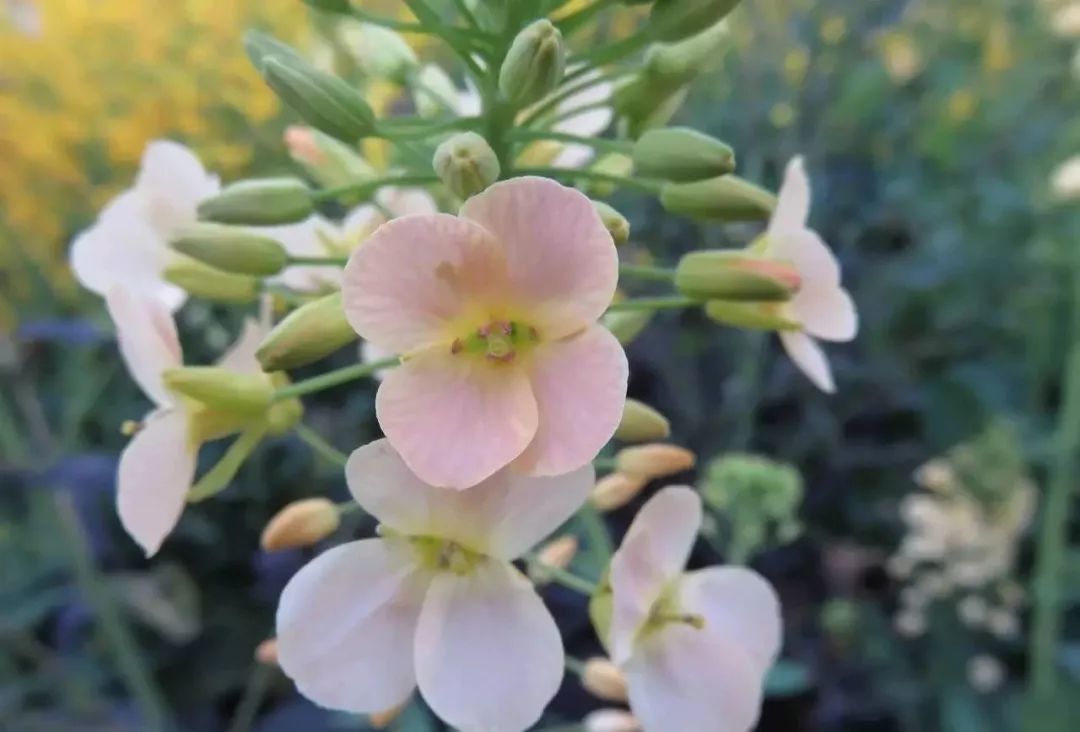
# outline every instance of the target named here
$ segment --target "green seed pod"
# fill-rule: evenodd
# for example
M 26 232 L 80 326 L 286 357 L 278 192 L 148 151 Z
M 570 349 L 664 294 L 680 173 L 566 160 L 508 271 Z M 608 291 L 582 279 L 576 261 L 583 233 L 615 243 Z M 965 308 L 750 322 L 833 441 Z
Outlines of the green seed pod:
M 207 366 L 203 367 L 183 367 L 166 370 L 163 376 L 164 385 L 171 390 L 195 400 L 210 407 L 243 414 L 258 415 L 265 413 L 270 404 L 274 389 L 265 374 L 240 373 L 221 367 Z
M 740 0 L 657 0 L 651 12 L 649 23 L 661 40 L 670 41 L 677 40 L 698 32 L 702 28 L 710 26 L 723 19 L 738 5 Z
M 678 182 L 690 182 L 729 174 L 735 170 L 735 158 L 733 150 L 726 143 L 693 129 L 682 127 L 647 130 L 635 143 L 632 154 L 635 172 L 643 176 L 663 179 Z
M 463 132 L 450 137 L 438 146 L 434 155 L 433 164 L 434 169 L 448 189 L 463 200 L 479 193 L 498 180 L 500 173 L 500 166 L 498 157 L 484 138 L 473 132 Z
M 785 314 L 782 305 L 777 303 L 741 302 L 715 300 L 706 303 L 704 311 L 709 318 L 721 324 L 754 330 L 777 331 L 800 329 L 800 325 Z
M 305 61 L 272 55 L 263 58 L 260 70 L 266 82 L 284 102 L 312 126 L 344 142 L 353 143 L 371 135 L 376 127 L 373 112 L 359 93 L 343 80 L 333 75 L 318 70 Z
M 750 221 L 768 219 L 775 207 L 777 197 L 764 189 L 734 175 L 720 177 L 688 183 L 670 183 L 661 188 L 661 203 L 667 211 L 695 218 L 728 221 Z
M 499 76 L 499 88 L 504 97 L 521 106 L 532 104 L 556 88 L 561 81 L 565 70 L 566 51 L 561 33 L 548 19 L 539 19 L 523 29 L 514 40 L 501 68 Z
M 240 228 L 211 223 L 199 223 L 179 229 L 170 242 L 171 246 L 178 251 L 206 264 L 226 272 L 259 276 L 271 276 L 279 273 L 288 263 L 288 254 L 281 244 L 272 238 L 258 233 Z
M 255 354 L 264 371 L 273 372 L 294 369 L 322 359 L 356 340 L 358 336 L 346 319 L 342 304 L 342 293 L 336 292 L 305 304 L 294 310 L 272 329 Z
M 594 206 L 600 216 L 601 220 L 611 235 L 616 245 L 621 245 L 628 241 L 630 234 L 631 227 L 627 219 L 619 212 L 615 208 L 604 202 L 598 201 L 593 201 Z
M 218 194 L 201 202 L 198 207 L 199 220 L 227 224 L 267 226 L 300 222 L 312 214 L 314 207 L 311 191 L 301 180 L 294 178 L 271 178 L 236 182 L 226 187 Z
M 193 296 L 215 302 L 239 304 L 253 302 L 257 299 L 259 292 L 259 280 L 251 276 L 228 273 L 186 257 L 178 258 L 163 271 L 163 279 L 183 289 Z
M 799 289 L 801 282 L 798 272 L 790 263 L 737 251 L 708 250 L 692 252 L 682 257 L 676 269 L 675 286 L 680 293 L 696 299 L 761 302 L 782 302 L 791 298 Z

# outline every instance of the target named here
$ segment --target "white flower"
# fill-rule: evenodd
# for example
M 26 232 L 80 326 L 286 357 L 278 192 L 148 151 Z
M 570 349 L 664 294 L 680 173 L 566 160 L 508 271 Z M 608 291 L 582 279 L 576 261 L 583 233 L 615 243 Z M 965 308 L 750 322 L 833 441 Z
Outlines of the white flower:
M 168 240 L 180 227 L 195 222 L 197 205 L 203 199 L 216 194 L 220 188 L 218 178 L 206 172 L 201 163 L 187 147 L 171 141 L 155 141 L 147 144 L 134 186 L 113 199 L 101 213 L 93 226 L 80 234 L 71 245 L 70 260 L 75 276 L 84 287 L 104 297 L 115 286 L 119 285 L 161 302 L 171 311 L 178 309 L 188 297 L 183 290 L 163 280 L 163 271 L 175 255 L 168 246 Z
M 1076 156 L 1067 160 L 1054 170 L 1051 180 L 1051 187 L 1055 196 L 1060 200 L 1075 200 L 1080 199 L 1080 156 Z
M 1051 17 L 1051 28 L 1054 34 L 1063 38 L 1080 38 L 1080 4 L 1075 2 L 1064 6 L 1057 10 Z
M 555 132 L 589 138 L 601 135 L 610 125 L 613 118 L 613 110 L 611 106 L 597 106 L 609 101 L 614 87 L 610 82 L 597 82 L 572 95 L 558 105 L 555 113 L 559 116 L 569 113 L 570 115 L 554 124 L 551 129 Z M 591 161 L 594 155 L 593 147 L 582 144 L 570 143 L 563 145 L 552 162 L 553 167 L 577 169 L 583 167 Z M 594 80 L 599 74 L 598 70 L 582 77 L 582 82 Z M 575 114 L 573 110 L 590 106 L 590 108 Z
M 567 520 L 585 502 L 594 480 L 591 465 L 562 476 L 537 478 L 520 476 L 504 470 L 465 492 L 430 487 L 412 474 L 385 438 L 355 450 L 345 467 L 349 487 L 359 505 L 378 519 L 382 538 L 352 542 L 327 551 L 302 569 L 283 591 L 276 619 L 280 664 L 305 696 L 324 707 L 370 714 L 399 704 L 417 687 L 434 712 L 450 725 L 472 732 L 517 732 L 535 724 L 563 677 L 564 654 L 558 629 L 533 587 L 511 563 Z
M 969 682 L 974 689 L 981 693 L 990 693 L 999 688 L 1005 679 L 1005 668 L 998 659 L 987 654 L 979 654 L 971 658 L 967 665 L 967 675 Z
M 340 234 L 337 227 L 331 222 L 318 215 L 314 215 L 301 222 L 276 226 L 251 228 L 257 232 L 271 237 L 279 242 L 291 257 L 326 258 L 345 255 L 348 251 L 337 251 L 337 244 Z M 289 267 L 269 280 L 301 292 L 316 292 L 340 288 L 342 267 L 333 265 L 298 265 Z
M 836 391 L 828 361 L 816 339 L 840 342 L 852 340 L 857 332 L 857 316 L 854 305 L 847 291 L 841 287 L 839 263 L 817 233 L 806 227 L 810 205 L 810 186 L 801 157 L 795 157 L 788 165 L 776 208 L 767 229 L 767 256 L 788 260 L 795 266 L 801 281 L 800 288 L 785 309 L 785 315 L 799 325 L 798 329 L 781 331 L 779 335 L 786 352 L 818 388 L 829 393 Z
M 780 603 L 767 580 L 745 568 L 717 567 L 682 573 L 702 522 L 701 500 L 693 490 L 685 487 L 668 487 L 649 500 L 636 517 L 611 563 L 612 613 L 608 644 L 612 659 L 622 667 L 627 676 L 630 706 L 645 732 L 673 730 L 707 730 L 711 732 L 745 732 L 753 727 L 760 713 L 764 677 L 779 652 L 781 637 Z

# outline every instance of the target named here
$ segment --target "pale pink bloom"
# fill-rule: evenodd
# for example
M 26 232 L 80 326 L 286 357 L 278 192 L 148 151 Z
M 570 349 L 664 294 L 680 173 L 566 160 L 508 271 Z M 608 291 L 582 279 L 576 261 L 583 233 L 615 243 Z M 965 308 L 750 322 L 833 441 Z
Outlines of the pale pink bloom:
M 181 227 L 195 222 L 197 205 L 200 201 L 217 193 L 220 188 L 218 178 L 206 172 L 199 160 L 189 149 L 175 142 L 160 140 L 147 144 L 134 186 L 113 199 L 101 213 L 93 226 L 80 234 L 74 241 L 70 253 L 70 263 L 75 276 L 84 287 L 102 296 L 118 285 L 162 302 L 171 312 L 177 309 L 186 301 L 187 293 L 163 279 L 163 271 L 178 256 L 168 247 L 168 241 Z
M 404 354 L 404 363 L 387 374 L 377 394 L 377 415 L 382 429 L 414 473 L 432 485 L 462 489 L 471 487 L 512 462 L 518 471 L 531 475 L 559 475 L 588 463 L 612 435 L 621 418 L 629 367 L 619 342 L 596 321 L 611 302 L 619 273 L 614 244 L 588 197 L 544 178 L 520 178 L 495 184 L 463 205 L 461 217 L 441 214 L 407 216 L 385 224 L 349 258 L 343 286 L 346 315 L 359 334 L 384 352 Z
M 381 538 L 356 541 L 330 549 L 303 568 L 284 589 L 277 614 L 278 662 L 304 695 L 323 707 L 372 714 L 398 705 L 417 687 L 430 708 L 449 725 L 473 732 L 513 732 L 531 727 L 557 690 L 563 677 L 564 654 L 558 629 L 530 582 L 511 564 L 570 517 L 584 503 L 594 479 L 591 465 L 556 477 L 529 478 L 502 470 L 468 491 L 450 491 L 430 486 L 412 473 L 387 440 L 381 439 L 355 450 L 345 467 L 348 485 L 357 503 L 379 521 Z
M 174 322 L 167 306 L 159 300 L 141 293 L 114 286 L 106 296 L 107 308 L 116 328 L 120 351 L 129 373 L 154 405 L 121 455 L 117 479 L 117 509 L 122 525 L 148 556 L 155 554 L 178 521 L 195 475 L 198 443 L 193 431 L 191 405 L 168 389 L 162 377 L 167 370 L 183 366 L 183 357 Z M 240 337 L 219 362 L 219 366 L 242 373 L 262 373 L 254 354 L 268 331 L 265 325 L 249 319 Z
M 781 619 L 778 598 L 768 582 L 749 568 L 715 567 L 684 573 L 684 569 L 702 522 L 701 500 L 690 487 L 669 487 L 654 495 L 639 512 L 611 563 L 610 576 L 613 603 L 608 645 L 613 661 L 620 665 L 626 674 L 631 709 L 645 732 L 664 732 L 668 730 L 707 730 L 711 732 L 745 732 L 755 725 L 760 710 L 764 677 L 778 655 L 781 639 Z

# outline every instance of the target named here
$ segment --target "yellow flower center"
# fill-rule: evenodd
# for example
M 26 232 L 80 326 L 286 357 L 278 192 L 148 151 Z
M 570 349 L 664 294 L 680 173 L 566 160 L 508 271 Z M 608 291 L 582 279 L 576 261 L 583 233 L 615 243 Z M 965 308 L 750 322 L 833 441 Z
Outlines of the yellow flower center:
M 463 337 L 454 339 L 451 346 L 451 353 L 455 355 L 468 354 L 481 357 L 494 364 L 506 364 L 515 362 L 521 353 L 533 347 L 539 340 L 539 333 L 534 327 L 520 322 L 494 320 Z
M 459 576 L 471 573 L 484 558 L 483 555 L 469 549 L 456 542 L 436 537 L 418 536 L 407 539 L 417 558 L 419 564 L 424 568 L 435 571 L 449 571 Z
M 676 586 L 672 585 L 666 589 L 654 603 L 648 615 L 639 632 L 639 637 L 644 637 L 659 631 L 668 625 L 675 623 L 688 625 L 697 630 L 703 629 L 705 625 L 705 619 L 701 614 L 685 612 L 679 605 Z

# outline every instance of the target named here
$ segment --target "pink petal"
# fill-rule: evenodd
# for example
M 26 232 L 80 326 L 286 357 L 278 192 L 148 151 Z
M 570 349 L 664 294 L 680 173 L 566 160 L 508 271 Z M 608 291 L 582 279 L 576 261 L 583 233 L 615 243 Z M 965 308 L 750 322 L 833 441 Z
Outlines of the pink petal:
M 695 542 L 702 519 L 701 499 L 689 487 L 668 487 L 655 494 L 639 511 L 611 562 L 610 577 L 614 603 L 609 642 L 612 658 L 617 663 L 623 663 L 630 657 L 638 631 L 666 586 L 681 574 Z
M 218 366 L 240 373 L 253 374 L 262 374 L 262 369 L 255 355 L 269 331 L 265 325 L 252 318 L 246 318 L 240 336 L 226 352 L 218 362 Z
M 608 330 L 595 324 L 578 335 L 543 345 L 536 350 L 531 370 L 532 387 L 539 411 L 539 425 L 534 439 L 515 464 L 520 470 L 535 475 L 558 475 L 588 464 L 611 438 L 621 419 L 627 390 L 628 362 L 622 346 Z
M 360 335 L 386 351 L 400 353 L 443 342 L 448 344 L 461 335 L 458 319 L 489 303 L 505 283 L 504 262 L 498 246 L 484 229 L 469 221 L 445 214 L 405 216 L 382 225 L 352 255 L 344 271 L 343 286 L 345 309 L 349 321 Z M 476 328 L 484 322 L 469 322 L 465 329 Z
M 465 489 L 477 484 L 519 456 L 537 432 L 537 407 L 526 372 L 512 364 L 494 364 L 466 355 L 452 355 L 448 350 L 423 352 L 388 373 L 377 393 L 376 410 L 379 423 L 387 437 L 409 467 L 420 479 L 433 486 Z
M 799 369 L 822 391 L 830 394 L 835 392 L 835 386 L 829 364 L 825 355 L 821 348 L 812 338 L 802 331 L 781 331 L 779 335 L 783 346 L 788 355 Z
M 511 564 L 487 560 L 466 576 L 443 573 L 434 579 L 421 613 L 415 641 L 415 661 L 419 690 L 433 711 L 448 724 L 463 730 L 498 732 L 530 729 L 558 689 L 563 676 L 564 656 L 560 634 L 551 616 L 530 583 Z
M 809 335 L 825 340 L 841 342 L 853 340 L 858 330 L 858 319 L 854 304 L 847 291 L 837 286 L 817 288 L 809 288 L 799 291 L 789 304 L 790 311 Z
M 370 539 L 340 545 L 325 552 L 301 569 L 283 590 L 277 613 L 278 656 L 281 667 L 305 696 L 321 706 L 357 713 L 377 713 L 393 707 L 408 698 L 416 683 L 411 650 L 427 584 L 425 577 L 412 562 L 409 549 L 384 540 Z
M 789 161 L 778 197 L 777 205 L 770 222 L 768 232 L 770 238 L 778 237 L 789 232 L 805 229 L 809 213 L 811 195 L 809 182 L 802 157 L 797 156 Z
M 162 373 L 168 369 L 182 366 L 182 352 L 174 322 L 168 308 L 157 301 L 115 286 L 107 294 L 106 305 L 116 328 L 120 351 L 129 371 L 144 393 L 159 406 L 172 405 L 173 399 L 162 381 Z
M 533 323 L 545 339 L 555 339 L 572 333 L 597 320 L 611 303 L 618 277 L 618 261 L 614 243 L 589 199 L 577 191 L 545 178 L 524 177 L 497 183 L 465 203 L 461 214 L 489 230 L 504 248 L 512 292 L 529 307 L 543 309 L 543 316 Z
M 128 533 L 144 550 L 149 557 L 155 554 L 166 537 L 176 525 L 183 510 L 196 471 L 196 449 L 189 441 L 187 415 L 181 410 L 158 411 L 148 416 L 142 429 L 135 435 L 121 454 L 117 479 L 117 509 L 121 522 Z

